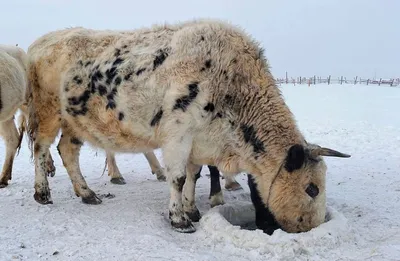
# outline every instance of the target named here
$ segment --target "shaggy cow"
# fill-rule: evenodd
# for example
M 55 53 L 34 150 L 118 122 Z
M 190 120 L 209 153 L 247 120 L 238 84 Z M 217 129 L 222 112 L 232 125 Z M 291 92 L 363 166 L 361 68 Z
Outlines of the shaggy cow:
M 0 135 L 4 138 L 6 146 L 6 154 L 4 163 L 0 178 L 0 188 L 4 188 L 8 185 L 8 181 L 12 179 L 12 171 L 14 159 L 15 156 L 20 147 L 24 130 L 24 114 L 21 110 L 19 133 L 14 121 L 14 116 L 18 109 L 24 110 L 24 100 L 27 83 L 26 70 L 26 62 L 27 64 L 26 53 L 21 48 L 14 46 L 0 45 Z
M 243 172 L 251 173 L 258 187 L 262 201 L 269 210 L 270 214 L 283 230 L 290 232 L 307 231 L 323 223 L 326 210 L 325 180 L 326 166 L 321 156 L 349 157 L 349 155 L 307 143 L 298 128 L 293 115 L 284 101 L 269 70 L 268 64 L 259 45 L 238 28 L 222 22 L 205 20 L 185 22 L 175 25 L 165 25 L 131 31 L 99 31 L 81 28 L 67 29 L 49 33 L 36 40 L 30 47 L 29 128 L 30 137 L 34 145 L 35 171 L 35 199 L 43 205 L 50 202 L 50 192 L 45 172 L 46 151 L 52 142 L 61 125 L 63 134 L 58 146 L 63 162 L 79 194 L 87 199 L 96 201 L 96 196 L 86 185 L 79 166 L 79 151 L 83 141 L 110 151 L 129 152 L 146 152 L 162 148 L 170 190 L 169 217 L 173 228 L 181 232 L 195 232 L 194 226 L 188 216 L 197 218 L 198 211 L 194 201 L 196 174 L 203 165 L 214 165 L 227 176 Z

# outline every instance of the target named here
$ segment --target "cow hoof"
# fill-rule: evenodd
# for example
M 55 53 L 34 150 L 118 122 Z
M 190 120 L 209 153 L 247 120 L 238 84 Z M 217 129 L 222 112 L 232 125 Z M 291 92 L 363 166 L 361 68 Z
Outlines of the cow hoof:
M 234 191 L 243 189 L 241 185 L 237 182 L 232 182 L 234 183 L 228 184 L 225 185 L 225 189 L 229 191 Z
M 196 208 L 194 211 L 190 212 L 185 212 L 189 218 L 192 222 L 199 222 L 201 218 L 201 215 L 198 209 Z
M 7 178 L 5 178 L 3 177 L 0 181 L 0 188 L 4 188 L 8 186 L 8 180 L 11 180 L 11 177 Z
M 125 185 L 126 183 L 126 182 L 123 177 L 118 177 L 120 178 L 112 178 L 110 181 L 111 183 L 119 185 Z
M 102 202 L 103 201 L 99 198 L 97 196 L 94 192 L 93 194 L 87 197 L 82 197 L 82 202 L 86 204 L 95 205 L 101 204 Z
M 51 198 L 50 192 L 46 192 L 42 193 L 35 192 L 34 197 L 35 201 L 43 205 L 49 204 L 53 204 L 53 202 Z
M 159 169 L 161 170 L 157 170 L 156 172 L 152 172 L 153 176 L 155 174 L 157 176 L 157 180 L 162 182 L 166 181 L 166 175 L 165 177 L 163 169 Z
M 212 208 L 219 205 L 223 205 L 225 204 L 223 195 L 221 191 L 216 194 L 212 195 L 209 197 L 210 201 L 210 204 Z
M 192 223 L 189 221 L 184 221 L 177 223 L 176 223 L 172 221 L 171 220 L 171 224 L 174 230 L 181 233 L 194 233 L 196 230 Z

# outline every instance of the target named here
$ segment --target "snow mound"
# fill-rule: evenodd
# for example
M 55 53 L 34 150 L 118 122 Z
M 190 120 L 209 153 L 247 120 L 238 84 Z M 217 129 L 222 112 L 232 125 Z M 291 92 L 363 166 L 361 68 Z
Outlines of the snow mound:
M 271 237 L 255 227 L 255 215 L 254 208 L 251 202 L 239 201 L 212 208 L 204 215 L 200 221 L 199 228 L 205 235 L 206 239 L 218 243 L 230 244 L 235 247 L 248 250 L 255 250 L 261 254 L 269 254 L 273 256 L 286 257 L 293 257 L 301 255 L 312 255 L 317 250 L 319 245 L 325 249 L 337 247 L 338 245 L 353 239 L 347 220 L 343 215 L 331 207 L 327 207 L 327 213 L 325 222 L 318 227 L 313 229 L 308 232 L 295 234 L 285 232 L 280 229 L 275 231 Z

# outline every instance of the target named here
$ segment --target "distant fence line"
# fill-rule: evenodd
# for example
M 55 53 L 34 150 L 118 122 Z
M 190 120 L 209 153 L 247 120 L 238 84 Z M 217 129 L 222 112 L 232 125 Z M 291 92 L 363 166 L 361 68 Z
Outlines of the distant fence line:
M 342 76 L 340 77 L 334 78 L 330 76 L 326 77 L 326 78 L 314 76 L 312 77 L 295 77 L 297 78 L 290 77 L 289 78 L 286 73 L 286 78 L 276 78 L 277 83 L 282 84 L 305 84 L 309 85 L 322 84 L 352 84 L 357 85 L 355 84 L 378 85 L 388 85 L 393 87 L 400 85 L 400 78 L 386 79 L 362 79 L 357 76 L 352 79 L 348 79 Z

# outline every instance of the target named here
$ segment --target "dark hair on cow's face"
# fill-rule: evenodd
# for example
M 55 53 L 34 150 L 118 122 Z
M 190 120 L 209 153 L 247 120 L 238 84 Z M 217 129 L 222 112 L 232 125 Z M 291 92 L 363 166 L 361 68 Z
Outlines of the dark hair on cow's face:
M 256 214 L 256 225 L 266 233 L 270 235 L 278 228 L 291 233 L 295 233 L 308 231 L 324 222 L 326 210 L 325 178 L 326 172 L 326 165 L 321 156 L 347 157 L 351 156 L 326 148 L 322 148 L 313 144 L 295 144 L 288 148 L 286 156 L 270 188 L 268 198 L 261 196 L 258 182 L 262 182 L 263 177 L 252 177 L 249 173 L 248 178 L 248 182 L 250 189 L 252 202 L 255 208 Z

